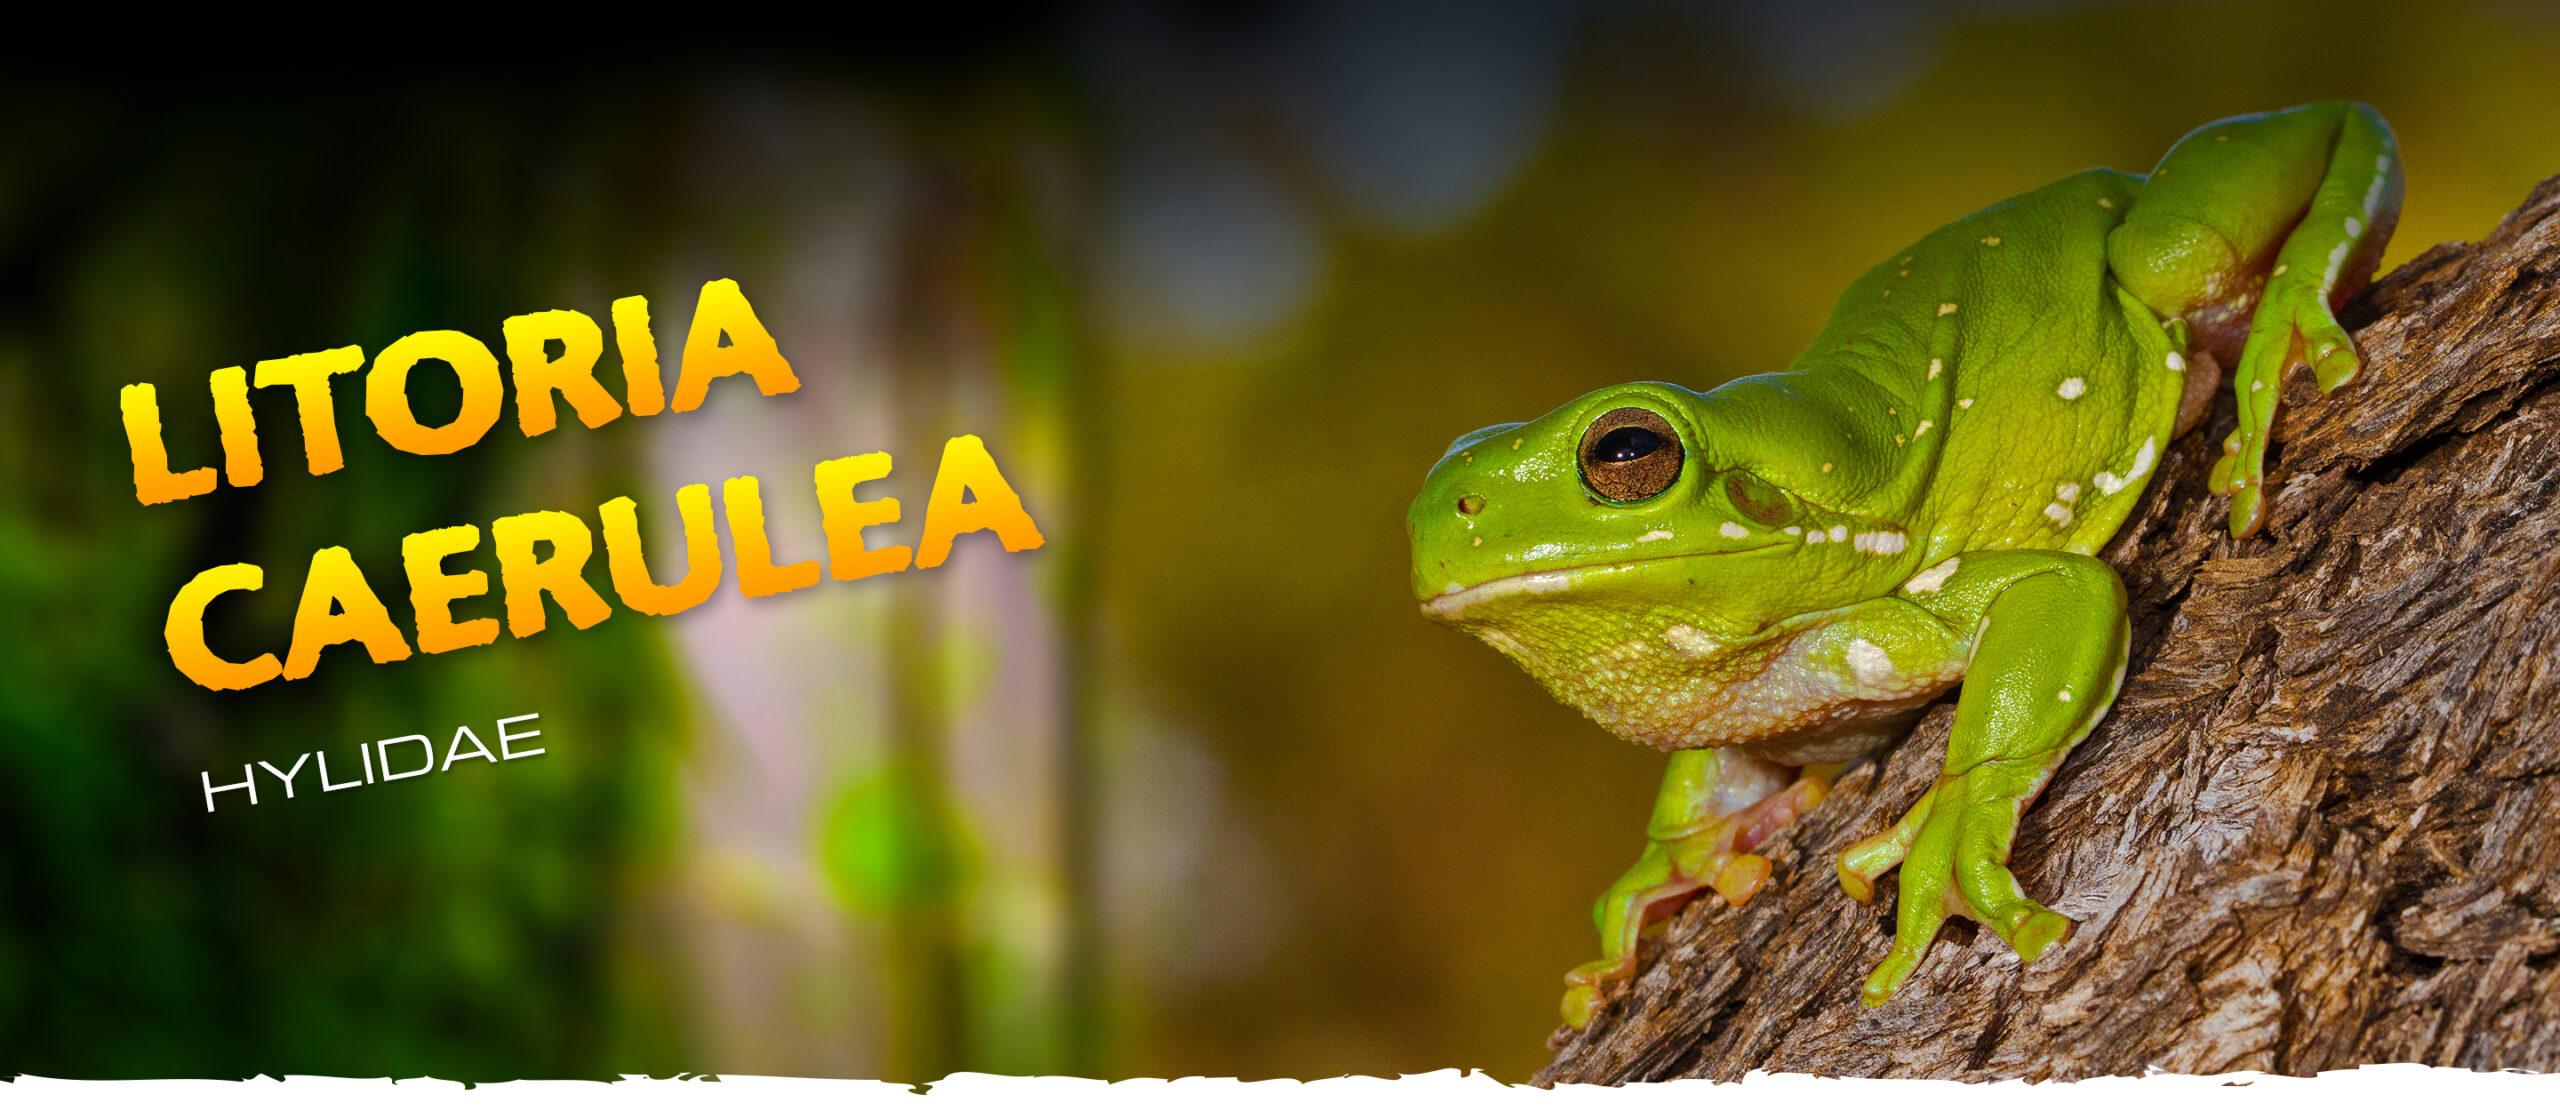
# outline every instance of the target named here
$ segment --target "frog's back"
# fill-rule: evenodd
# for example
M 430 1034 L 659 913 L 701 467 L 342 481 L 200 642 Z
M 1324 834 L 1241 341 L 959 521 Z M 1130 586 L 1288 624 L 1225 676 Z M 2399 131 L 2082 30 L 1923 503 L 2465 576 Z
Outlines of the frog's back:
M 1961 551 L 2026 547 L 2093 553 L 2123 523 L 2169 436 L 2186 375 L 2165 328 L 2112 279 L 2106 257 L 2107 235 L 2131 204 L 2143 179 L 2111 170 L 2092 170 L 2065 178 L 1947 225 L 1870 271 L 1850 287 L 1807 352 L 1768 385 L 1849 411 L 1850 440 L 1861 465 L 1800 476 L 1837 508 L 1900 521 L 1926 542 L 1913 545 L 1914 562 L 1924 566 Z

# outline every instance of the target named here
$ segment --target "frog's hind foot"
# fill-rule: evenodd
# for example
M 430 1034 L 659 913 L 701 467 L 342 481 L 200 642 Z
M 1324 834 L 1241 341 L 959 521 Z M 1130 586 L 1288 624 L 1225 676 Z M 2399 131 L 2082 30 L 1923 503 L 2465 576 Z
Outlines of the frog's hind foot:
M 2296 365 L 2307 366 L 2324 394 L 2354 382 L 2364 366 L 2352 337 L 2336 318 L 2335 309 L 2367 283 L 2396 222 L 2401 183 L 2397 149 L 2387 128 L 2369 108 L 2348 106 L 2325 173 L 2300 220 L 2285 237 L 2251 319 L 2249 334 L 2232 382 L 2240 420 L 2209 480 L 2213 489 L 2231 496 L 2230 532 L 2236 539 L 2253 535 L 2264 522 L 2265 459 L 2281 398 L 2283 376 Z
M 2150 176 L 2122 225 L 2110 234 L 2109 265 L 2133 294 L 2160 315 L 2190 324 L 2203 349 L 2233 364 L 2240 425 L 2214 472 L 2212 488 L 2231 497 L 2230 531 L 2245 538 L 2264 523 L 2266 453 L 2285 373 L 2297 363 L 2309 366 L 2324 392 L 2354 381 L 2362 367 L 2354 343 L 2333 312 L 2371 277 L 2396 222 L 2403 184 L 2396 145 L 2386 124 L 2366 105 L 2332 101 L 2211 123 L 2181 140 Z
M 2326 294 L 2312 281 L 2287 282 L 2283 273 L 2271 281 L 2232 383 L 2238 399 L 2239 426 L 2226 441 L 2209 477 L 2209 489 L 2230 497 L 2229 529 L 2236 539 L 2254 534 L 2263 523 L 2266 492 L 2265 459 L 2278 410 L 2284 374 L 2296 365 L 2308 366 L 2324 394 L 2353 382 L 2361 370 L 2361 358 L 2351 336 L 2336 320 Z

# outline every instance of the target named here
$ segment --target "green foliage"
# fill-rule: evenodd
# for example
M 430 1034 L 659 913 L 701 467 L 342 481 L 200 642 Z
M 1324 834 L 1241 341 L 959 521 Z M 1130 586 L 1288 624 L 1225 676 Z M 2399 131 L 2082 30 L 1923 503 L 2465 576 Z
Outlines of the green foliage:
M 306 474 L 291 398 L 255 395 L 267 475 L 261 485 L 148 508 L 136 504 L 115 399 L 126 382 L 155 381 L 179 468 L 218 460 L 204 378 L 212 368 L 357 342 L 371 352 L 407 330 L 452 326 L 494 341 L 499 319 L 558 299 L 521 245 L 545 225 L 514 179 L 552 137 L 463 109 L 385 112 L 216 98 L 173 105 L 95 100 L 74 126 L 48 126 L 22 104 L 0 129 L 14 139 L 0 206 L 0 267 L 11 289 L 0 324 L 0 732 L 0 1071 L 80 1076 L 427 1073 L 483 1079 L 681 1068 L 663 959 L 635 927 L 635 897 L 667 847 L 684 710 L 657 630 L 630 614 L 582 633 L 557 620 L 542 639 L 376 666 L 352 646 L 329 650 L 313 678 L 224 694 L 193 687 L 168 663 L 158 632 L 169 597 L 199 569 L 242 559 L 267 567 L 266 590 L 215 607 L 213 647 L 233 659 L 284 649 L 304 567 L 316 547 L 348 545 L 405 632 L 411 627 L 397 545 L 405 533 L 544 507 L 583 511 L 627 487 L 628 429 L 567 429 L 540 443 L 501 433 L 452 459 L 401 457 L 370 434 L 358 375 L 340 379 L 336 409 L 348 465 L 327 477 Z M 423 732 L 442 750 L 462 725 L 494 747 L 496 718 L 539 712 L 545 756 L 326 794 L 306 767 L 292 799 L 262 770 L 258 806 L 232 791 L 206 814 L 198 774 L 236 783 L 243 763 L 326 752 L 340 781 L 354 775 L 359 743 Z M 452 380 L 420 375 L 418 412 L 436 422 L 459 405 Z M 461 619 L 498 613 L 494 597 L 457 606 Z

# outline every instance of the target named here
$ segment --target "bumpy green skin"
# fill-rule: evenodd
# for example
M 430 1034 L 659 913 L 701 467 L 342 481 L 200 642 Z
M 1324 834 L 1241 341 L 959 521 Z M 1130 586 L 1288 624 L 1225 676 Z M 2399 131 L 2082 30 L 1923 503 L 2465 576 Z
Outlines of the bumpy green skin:
M 2241 422 L 2213 479 L 2232 499 L 2233 534 L 2253 533 L 2262 518 L 2264 448 L 2284 370 L 2307 362 L 2326 390 L 2354 377 L 2358 355 L 2331 311 L 2369 277 L 2396 218 L 2402 180 L 2391 134 L 2369 107 L 2331 102 L 2210 124 L 2182 140 L 2148 178 L 2099 169 L 2074 175 L 1941 228 L 1855 281 L 1807 352 L 1783 372 L 1740 379 L 1703 394 L 1657 382 L 1602 389 L 1531 423 L 1488 428 L 1457 440 L 1409 511 L 1416 593 L 1426 614 L 1484 639 L 1612 732 L 1674 753 L 1640 861 L 1595 906 L 1604 956 L 1568 975 L 1567 1021 L 1587 1022 L 1604 983 L 1630 975 L 1642 931 L 1704 887 L 1740 904 L 1769 872 L 1752 847 L 1819 798 L 1838 768 L 1897 735 L 1922 706 L 1963 681 L 1944 774 L 1899 823 L 1843 854 L 1839 879 L 1862 902 L 1885 871 L 1902 868 L 1896 940 L 1863 992 L 1870 1006 L 1893 996 L 1951 912 L 1981 920 L 2030 962 L 2069 933 L 2069 921 L 2028 899 L 2006 866 L 2019 818 L 2067 753 L 2107 712 L 2125 667 L 2127 631 L 2121 583 L 2093 554 L 2120 527 L 2220 365 L 2235 365 Z M 1622 503 L 1600 495 L 1580 454 L 1595 419 L 1632 406 L 1659 415 L 1685 455 L 1666 489 Z

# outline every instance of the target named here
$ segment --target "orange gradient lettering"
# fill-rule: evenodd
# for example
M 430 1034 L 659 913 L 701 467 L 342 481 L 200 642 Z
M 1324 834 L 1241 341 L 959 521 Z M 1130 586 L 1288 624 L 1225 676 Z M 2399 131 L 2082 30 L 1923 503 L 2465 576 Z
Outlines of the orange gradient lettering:
M 611 302 L 611 313 L 618 351 L 622 360 L 626 392 L 625 403 L 633 417 L 655 416 L 665 408 L 665 398 L 654 337 L 651 331 L 646 298 L 631 295 Z
M 481 540 L 478 526 L 466 524 L 411 534 L 402 541 L 403 560 L 411 588 L 410 597 L 416 623 L 416 643 L 420 651 L 432 654 L 493 643 L 499 632 L 497 619 L 486 617 L 454 623 L 450 607 L 454 601 L 485 595 L 489 590 L 486 571 L 446 572 L 442 565 L 446 557 L 475 550 Z
M 742 476 L 726 481 L 723 491 L 736 559 L 740 592 L 747 598 L 761 598 L 815 585 L 821 573 L 818 561 L 810 558 L 783 568 L 773 564 L 758 480 L 753 476 Z
M 1044 539 L 977 435 L 963 435 L 947 442 L 927 505 L 923 533 L 917 547 L 916 567 L 929 569 L 939 566 L 947 559 L 955 539 L 962 534 L 992 529 L 1008 553 L 1038 548 Z M 975 500 L 963 500 L 972 493 Z
M 895 497 L 862 502 L 854 497 L 855 485 L 886 477 L 892 470 L 891 456 L 883 451 L 821 462 L 815 469 L 816 491 L 822 514 L 832 573 L 837 580 L 847 581 L 904 570 L 910 565 L 912 553 L 907 546 L 897 545 L 874 550 L 866 548 L 862 530 L 867 527 L 898 522 L 901 506 Z
M 164 630 L 166 643 L 173 662 L 191 681 L 214 690 L 246 689 L 276 678 L 283 668 L 271 652 L 244 663 L 231 662 L 212 653 L 205 639 L 204 612 L 214 597 L 233 591 L 256 591 L 263 588 L 264 570 L 255 564 L 237 563 L 211 568 L 199 573 L 178 592 L 169 609 Z
M 256 366 L 253 385 L 261 389 L 280 385 L 292 387 L 296 397 L 309 473 L 316 476 L 331 473 L 343 467 L 343 457 L 337 432 L 330 377 L 359 369 L 365 359 L 360 347 L 350 346 L 259 362 Z
M 673 411 L 687 413 L 702 405 L 711 381 L 743 372 L 752 378 L 765 397 L 797 390 L 800 382 L 733 279 L 719 279 L 703 285 L 683 352 Z
M 611 608 L 581 575 L 592 552 L 593 536 L 585 522 L 573 514 L 560 511 L 541 511 L 500 518 L 492 523 L 492 536 L 499 560 L 509 633 L 520 640 L 543 631 L 548 623 L 542 594 L 549 593 L 575 628 L 586 629 L 610 616 Z M 552 549 L 549 557 L 536 557 L 534 544 L 547 541 Z
M 215 469 L 208 464 L 181 474 L 170 473 L 155 386 L 147 383 L 124 386 L 120 395 L 122 419 L 128 437 L 137 499 L 146 506 L 192 497 L 212 490 L 216 482 Z
M 209 382 L 225 463 L 225 475 L 230 485 L 236 487 L 254 486 L 263 480 L 263 467 L 256 434 L 254 414 L 249 404 L 247 371 L 237 366 L 212 371 Z
M 591 317 L 570 310 L 552 310 L 509 317 L 501 325 L 514 384 L 520 428 L 527 437 L 542 435 L 557 427 L 556 396 L 568 400 L 582 424 L 593 429 L 621 416 L 623 410 L 593 375 L 603 349 L 602 331 Z M 547 356 L 548 342 L 560 340 L 563 354 L 555 360 Z
M 653 616 L 667 616 L 693 608 L 709 598 L 719 584 L 724 564 L 713 526 L 709 491 L 706 483 L 683 486 L 676 492 L 687 557 L 685 578 L 671 585 L 660 586 L 651 578 L 642 548 L 635 502 L 626 495 L 600 505 L 610 570 L 616 593 L 628 609 Z
M 396 449 L 416 455 L 449 455 L 475 444 L 498 422 L 504 389 L 496 358 L 482 341 L 460 332 L 445 330 L 415 332 L 393 343 L 378 355 L 368 376 L 366 411 L 381 438 Z M 454 419 L 441 427 L 429 428 L 418 423 L 409 405 L 406 388 L 409 371 L 424 358 L 443 361 L 455 372 L 462 389 L 462 404 Z
M 389 617 L 388 611 L 366 581 L 347 548 L 340 546 L 321 549 L 314 553 L 294 623 L 291 646 L 282 673 L 287 680 L 303 679 L 313 673 L 322 649 L 351 641 L 362 642 L 374 663 L 388 663 L 408 658 L 412 651 Z

